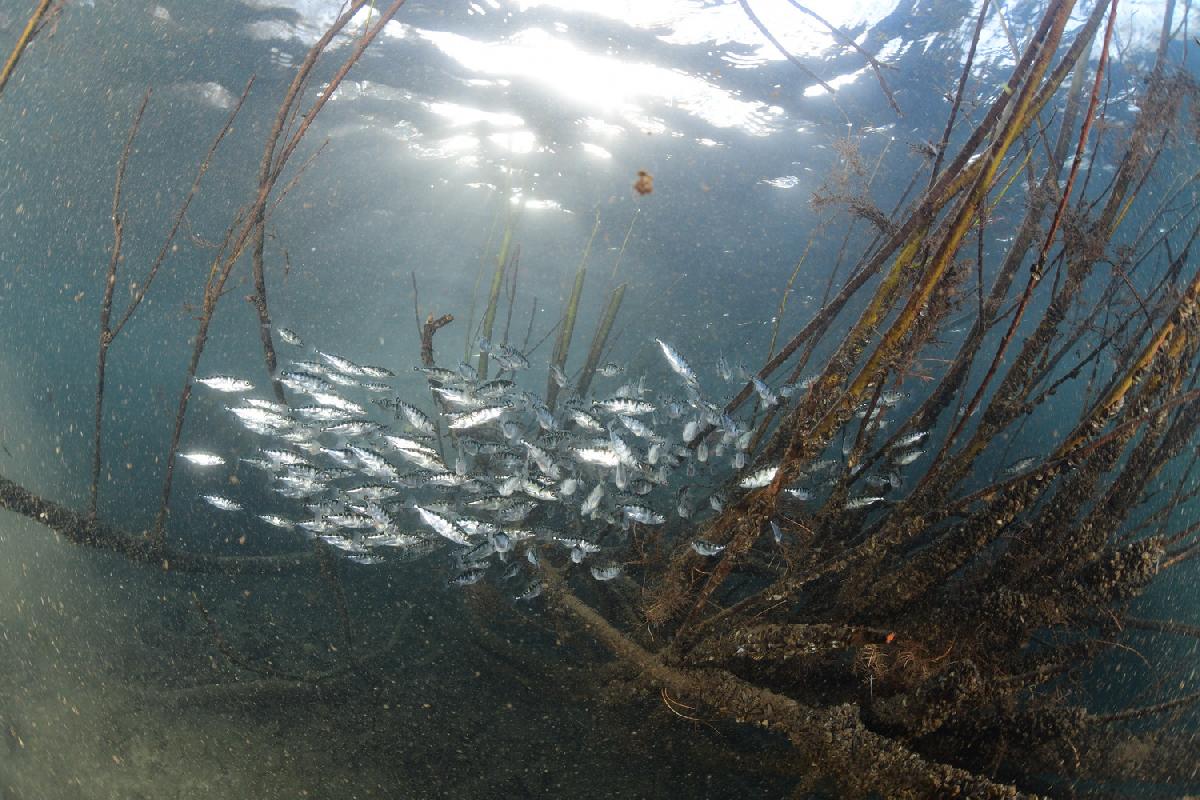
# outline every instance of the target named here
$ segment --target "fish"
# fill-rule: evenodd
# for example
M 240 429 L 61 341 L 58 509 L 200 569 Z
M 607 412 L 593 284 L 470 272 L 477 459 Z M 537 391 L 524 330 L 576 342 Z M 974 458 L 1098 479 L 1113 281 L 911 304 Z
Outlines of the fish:
M 743 478 L 738 484 L 740 488 L 747 489 L 761 488 L 770 484 L 774 479 L 778 471 L 778 466 L 772 466 L 770 467 L 765 467 Z
M 716 367 L 719 377 L 726 383 L 733 381 L 733 371 L 725 357 L 723 355 L 717 358 Z
M 618 577 L 622 572 L 622 567 L 618 565 L 610 565 L 602 567 L 593 565 L 589 570 L 594 579 L 598 581 L 609 581 Z
M 450 429 L 458 430 L 481 426 L 498 419 L 509 410 L 504 406 L 489 406 L 450 418 L 448 425 Z
M 698 554 L 705 557 L 711 557 L 719 554 L 725 549 L 725 545 L 720 545 L 712 543 L 702 539 L 695 539 L 690 542 L 691 548 Z
M 284 370 L 279 373 L 279 381 L 285 386 L 299 392 L 333 392 L 333 385 L 322 377 L 314 372 L 302 370 Z
M 592 490 L 581 505 L 580 510 L 581 516 L 587 517 L 593 515 L 598 508 L 605 491 L 603 483 L 598 483 Z
M 337 355 L 317 350 L 317 355 L 327 364 L 343 374 L 355 376 L 364 374 L 362 368 L 352 361 Z
M 202 378 L 196 378 L 195 382 L 217 391 L 227 393 L 239 393 L 253 390 L 254 386 L 250 381 L 234 377 L 218 375 Z
M 228 409 L 233 420 L 255 438 L 241 459 L 264 474 L 254 503 L 245 506 L 264 525 L 322 542 L 339 556 L 360 563 L 393 563 L 442 551 L 447 557 L 443 581 L 463 587 L 485 580 L 508 580 L 538 570 L 548 542 L 564 548 L 557 560 L 584 565 L 597 581 L 612 580 L 624 571 L 617 560 L 589 560 L 599 553 L 627 546 L 631 526 L 666 526 L 667 516 L 692 517 L 704 501 L 719 514 L 725 507 L 725 495 L 705 488 L 737 483 L 744 488 L 765 486 L 777 478 L 777 467 L 758 465 L 752 475 L 730 469 L 750 462 L 754 409 L 726 412 L 723 401 L 708 396 L 691 365 L 669 343 L 653 340 L 671 367 L 660 387 L 643 377 L 631 378 L 611 393 L 564 397 L 553 411 L 546 399 L 508 376 L 527 369 L 529 357 L 512 347 L 481 343 L 507 377 L 483 381 L 471 366 L 417 368 L 435 399 L 428 412 L 418 408 L 418 395 L 395 394 L 388 384 L 392 372 L 314 348 L 316 361 L 292 361 L 275 374 L 287 393 L 284 403 L 247 397 Z M 215 494 L 200 496 L 219 509 L 240 510 L 242 502 Z M 683 540 L 705 558 L 723 552 L 720 544 Z M 630 372 L 615 360 L 602 372 L 610 377 Z M 561 370 L 551 370 L 551 385 L 569 389 Z M 731 380 L 752 381 L 746 370 L 730 369 Z M 543 590 L 540 581 L 526 583 L 529 600 Z M 792 486 L 788 495 L 803 500 L 809 490 Z M 784 533 L 776 521 L 770 534 L 781 541 Z M 829 461 L 828 469 L 844 469 L 844 460 Z M 372 395 L 369 404 L 354 392 Z
M 604 401 L 594 403 L 592 407 L 611 413 L 629 416 L 637 416 L 654 412 L 657 408 L 653 403 L 622 397 L 615 397 Z
M 361 405 L 348 400 L 335 393 L 311 392 L 311 396 L 319 405 L 328 406 L 348 413 L 354 416 L 366 416 L 367 410 Z
M 583 462 L 604 467 L 615 467 L 620 461 L 619 455 L 610 448 L 604 448 L 594 447 L 592 448 L 576 448 L 572 451 L 577 459 Z
M 396 373 L 389 369 L 383 367 L 370 365 L 357 365 L 360 373 L 368 377 L 383 379 L 384 378 L 392 378 L 396 377 Z
M 856 510 L 869 507 L 882 501 L 886 498 L 879 496 L 859 496 L 848 499 L 844 506 L 846 510 Z
M 897 438 L 891 446 L 891 450 L 902 450 L 919 443 L 928 435 L 928 431 L 915 431 Z
M 483 569 L 468 569 L 449 579 L 448 584 L 454 586 L 468 586 L 479 582 L 487 571 Z
M 680 354 L 670 345 L 656 337 L 655 341 L 659 346 L 671 369 L 684 380 L 685 384 L 694 388 L 698 388 L 699 382 L 696 374 Z
M 469 544 L 469 540 L 465 532 L 453 522 L 438 513 L 414 504 L 413 508 L 416 510 L 422 521 L 436 533 L 456 544 L 463 545 Z
M 218 466 L 226 463 L 223 457 L 211 453 L 199 451 L 179 452 L 180 457 L 197 466 L 207 467 L 208 466 Z
M 534 580 L 521 592 L 515 596 L 515 600 L 519 602 L 529 602 L 541 595 L 544 588 L 543 582 L 539 580 Z
M 279 337 L 282 341 L 292 346 L 303 347 L 304 343 L 300 336 L 293 331 L 285 327 L 281 327 L 277 329 Z
M 218 495 L 205 494 L 200 497 L 214 507 L 226 511 L 239 511 L 243 510 L 243 506 L 238 502 L 228 498 Z
M 435 430 L 433 423 L 424 413 L 415 407 L 405 403 L 401 402 L 396 405 L 398 413 L 402 414 L 407 423 L 415 430 L 421 433 L 432 435 Z
M 1019 474 L 1026 471 L 1032 467 L 1037 463 L 1037 458 L 1033 457 L 1025 457 L 1013 463 L 1004 469 L 1004 474 L 1010 476 Z
M 757 394 L 765 406 L 772 406 L 778 404 L 778 397 L 762 380 L 755 376 L 751 376 L 751 381 Z
M 649 525 L 657 525 L 662 524 L 665 520 L 664 515 L 658 513 L 647 507 L 638 505 L 625 505 L 621 507 L 625 516 L 632 521 Z

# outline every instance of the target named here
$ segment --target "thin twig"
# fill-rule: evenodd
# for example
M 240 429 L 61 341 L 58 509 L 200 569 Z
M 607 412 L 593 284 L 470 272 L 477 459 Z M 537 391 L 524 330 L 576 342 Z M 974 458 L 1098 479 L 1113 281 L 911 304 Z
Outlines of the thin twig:
M 124 177 L 130 154 L 146 108 L 151 96 L 151 90 L 147 89 L 135 114 L 127 139 L 117 166 L 110 215 L 114 238 L 101 306 L 94 422 L 93 458 L 88 510 L 88 518 L 93 521 L 96 517 L 99 479 L 102 459 L 101 452 L 101 435 L 107 354 L 114 335 L 110 327 L 112 302 L 123 241 L 124 215 L 120 208 Z

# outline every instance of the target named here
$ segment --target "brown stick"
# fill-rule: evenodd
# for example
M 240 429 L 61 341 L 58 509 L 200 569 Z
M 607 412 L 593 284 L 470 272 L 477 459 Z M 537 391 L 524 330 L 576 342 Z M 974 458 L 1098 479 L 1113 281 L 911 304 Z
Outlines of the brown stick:
M 454 317 L 448 313 L 436 319 L 430 313 L 421 330 L 421 356 L 422 364 L 426 367 L 436 366 L 433 351 L 433 335 L 441 328 L 453 321 Z
M 0 73 L 0 93 L 1 95 L 14 70 L 17 63 L 38 29 L 39 23 L 49 7 L 52 0 L 40 0 L 39 4 L 35 9 L 13 48 Z

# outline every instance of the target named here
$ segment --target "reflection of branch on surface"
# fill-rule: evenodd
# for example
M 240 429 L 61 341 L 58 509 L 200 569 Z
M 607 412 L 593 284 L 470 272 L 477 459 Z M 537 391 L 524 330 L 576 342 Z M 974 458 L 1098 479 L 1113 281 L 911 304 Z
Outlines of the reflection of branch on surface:
M 738 0 L 745 14 L 760 32 L 772 45 L 779 52 L 793 64 L 821 86 L 830 96 L 836 105 L 836 96 L 834 88 L 805 65 L 789 51 L 782 44 L 770 31 L 752 10 L 746 0 Z
M 890 105 L 898 115 L 904 116 L 890 88 L 882 75 L 880 62 L 857 43 L 853 37 L 841 28 L 832 24 L 819 14 L 794 0 L 789 0 L 792 6 L 817 20 L 846 45 L 854 50 L 865 59 L 875 75 Z

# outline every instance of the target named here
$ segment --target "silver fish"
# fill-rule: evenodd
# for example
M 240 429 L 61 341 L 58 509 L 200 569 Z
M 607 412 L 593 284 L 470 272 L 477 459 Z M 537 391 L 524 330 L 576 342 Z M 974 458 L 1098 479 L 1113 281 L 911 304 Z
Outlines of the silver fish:
M 695 373 L 683 358 L 672 346 L 660 339 L 654 339 L 662 351 L 669 365 L 684 381 L 687 385 L 695 388 L 699 386 L 699 382 Z
M 367 415 L 367 410 L 361 405 L 345 399 L 335 393 L 312 392 L 311 395 L 316 402 L 321 405 L 333 407 L 360 417 Z
M 851 498 L 845 504 L 845 510 L 855 510 L 869 507 L 886 499 L 880 496 L 861 496 L 857 497 Z
M 288 328 L 280 327 L 278 331 L 279 338 L 284 342 L 290 345 L 301 347 L 303 346 L 303 342 L 300 336 Z
M 752 376 L 751 381 L 757 394 L 762 402 L 768 406 L 775 406 L 778 402 L 778 397 L 762 380 L 755 376 Z
M 532 600 L 539 596 L 543 591 L 544 585 L 540 580 L 535 580 L 528 585 L 522 592 L 515 596 L 515 599 L 520 602 L 527 602 Z
M 598 483 L 581 505 L 580 511 L 581 515 L 586 517 L 594 513 L 598 508 L 604 493 L 604 487 L 603 483 Z
M 225 464 L 225 459 L 218 455 L 200 451 L 180 452 L 180 457 L 195 465 L 204 467 L 209 466 L 217 466 Z
M 509 410 L 506 406 L 490 406 L 462 414 L 452 418 L 448 424 L 448 428 L 459 430 L 483 425 L 498 419 Z
M 695 539 L 690 544 L 691 548 L 697 553 L 702 556 L 709 557 L 717 555 L 725 549 L 725 545 L 719 545 L 700 539 Z
M 928 435 L 928 431 L 914 431 L 898 438 L 892 445 L 892 449 L 897 450 L 901 450 L 907 448 L 920 442 Z
M 221 510 L 230 511 L 241 511 L 243 507 L 241 504 L 231 499 L 218 495 L 206 495 L 201 497 L 211 505 Z
M 292 390 L 303 392 L 330 392 L 334 389 L 331 383 L 315 373 L 301 370 L 284 370 L 279 375 L 279 381 Z
M 923 455 L 924 451 L 920 449 L 915 449 L 896 453 L 892 457 L 892 462 L 900 466 L 905 466 L 914 462 Z
M 432 435 L 435 430 L 433 423 L 422 411 L 406 403 L 401 402 L 396 405 L 397 410 L 411 427 L 419 432 Z
M 596 403 L 592 406 L 611 413 L 635 416 L 650 413 L 654 411 L 656 407 L 649 402 L 620 397 L 616 397 Z
M 662 524 L 665 520 L 664 515 L 658 513 L 646 507 L 637 505 L 624 505 L 622 510 L 626 517 L 635 522 L 650 525 L 655 525 Z
M 621 565 L 610 565 L 604 567 L 594 566 L 590 567 L 590 571 L 593 577 L 599 581 L 609 581 L 618 577 L 622 571 Z
M 465 586 L 472 585 L 479 582 L 485 574 L 485 570 L 481 569 L 469 569 L 448 580 L 449 585 L 458 586 Z
M 620 462 L 618 455 L 612 449 L 606 448 L 574 448 L 573 451 L 577 459 L 583 462 L 609 468 L 614 467 Z
M 198 378 L 194 381 L 216 391 L 228 393 L 233 393 L 250 391 L 254 388 L 253 384 L 247 380 L 226 376 L 217 375 L 204 378 Z
M 716 365 L 718 374 L 724 382 L 730 382 L 733 378 L 733 371 L 725 357 L 723 355 L 718 358 Z
M 739 487 L 746 489 L 751 489 L 764 487 L 770 484 L 774 479 L 778 471 L 778 466 L 772 466 L 763 468 L 743 478 L 739 483 Z
M 1015 475 L 1025 471 L 1034 466 L 1037 462 L 1036 457 L 1026 457 L 1015 462 L 1004 470 L 1004 475 Z
M 317 355 L 330 366 L 342 373 L 348 375 L 360 375 L 364 374 L 362 368 L 352 361 L 343 357 L 317 350 Z
M 361 374 L 374 378 L 395 378 L 395 373 L 391 370 L 383 367 L 370 365 L 357 365 Z
M 459 545 L 468 545 L 470 542 L 465 532 L 453 522 L 438 513 L 414 504 L 414 508 L 423 522 L 441 536 Z
M 596 369 L 597 373 L 605 377 L 614 377 L 622 374 L 626 371 L 624 367 L 611 362 L 603 365 Z

